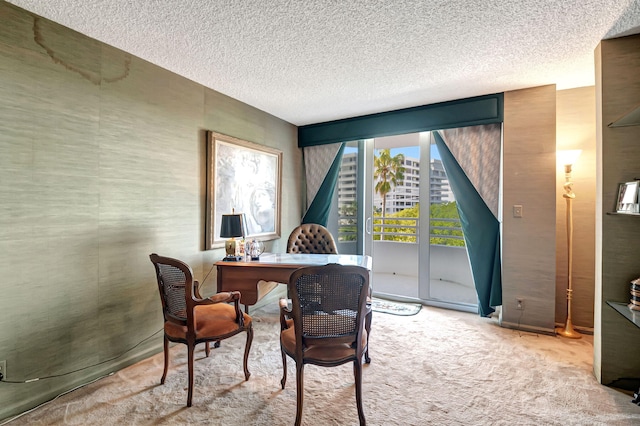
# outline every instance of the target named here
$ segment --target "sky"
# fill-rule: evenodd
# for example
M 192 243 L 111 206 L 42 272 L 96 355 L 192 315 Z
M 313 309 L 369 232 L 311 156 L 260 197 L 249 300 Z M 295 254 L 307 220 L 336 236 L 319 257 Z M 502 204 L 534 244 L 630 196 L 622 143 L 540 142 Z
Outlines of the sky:
M 416 146 L 412 147 L 398 148 L 392 148 L 390 152 L 391 152 L 392 157 L 400 153 L 404 154 L 405 157 L 420 159 L 420 148 Z M 431 159 L 440 159 L 439 153 L 435 145 L 431 145 Z
M 390 152 L 392 156 L 402 153 L 406 157 L 414 158 L 419 160 L 420 156 L 420 149 L 416 145 L 411 147 L 397 148 L 392 148 Z M 437 149 L 435 145 L 431 145 L 431 159 L 439 159 L 441 158 Z M 344 152 L 346 153 L 357 152 L 357 148 L 351 147 L 346 147 Z

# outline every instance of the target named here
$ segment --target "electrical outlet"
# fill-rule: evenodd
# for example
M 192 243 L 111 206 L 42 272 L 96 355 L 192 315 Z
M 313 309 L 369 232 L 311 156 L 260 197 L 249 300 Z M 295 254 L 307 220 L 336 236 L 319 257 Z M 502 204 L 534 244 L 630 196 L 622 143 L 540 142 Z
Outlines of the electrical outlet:
M 6 360 L 1 360 L 0 363 L 0 373 L 2 376 L 2 380 L 5 380 L 7 375 L 6 366 Z
M 516 310 L 524 310 L 524 299 L 520 298 L 516 298 Z

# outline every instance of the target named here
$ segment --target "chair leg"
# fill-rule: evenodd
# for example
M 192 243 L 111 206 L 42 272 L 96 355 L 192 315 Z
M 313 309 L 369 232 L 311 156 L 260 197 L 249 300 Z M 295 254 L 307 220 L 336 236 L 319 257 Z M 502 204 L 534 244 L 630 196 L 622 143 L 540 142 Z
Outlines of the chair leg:
M 194 345 L 187 343 L 188 351 L 188 390 L 187 407 L 192 407 L 192 401 L 194 381 Z
M 356 398 L 357 408 L 360 426 L 366 425 L 366 422 L 363 409 L 362 398 L 362 367 L 361 360 L 354 360 L 354 372 L 355 382 Z
M 287 377 L 287 367 L 286 354 L 284 350 L 281 345 L 281 352 L 283 364 L 283 376 L 281 380 L 281 386 L 284 390 Z
M 295 426 L 300 426 L 301 422 L 302 413 L 303 405 L 303 397 L 304 393 L 303 388 L 303 378 L 304 364 L 301 360 L 300 362 L 296 362 L 296 391 L 297 389 L 296 413 Z
M 370 311 L 366 314 L 365 321 L 365 329 L 367 333 L 367 346 L 365 352 L 365 361 L 368 365 L 371 361 L 371 360 L 369 356 L 369 340 L 371 327 L 372 319 L 372 310 L 368 310 Z
M 206 357 L 209 357 L 210 355 L 210 342 L 206 342 L 205 345 L 205 351 Z
M 164 339 L 164 369 L 163 374 L 161 380 L 161 384 L 164 384 L 168 372 L 169 358 L 169 341 L 165 334 Z
M 253 328 L 249 327 L 246 332 L 247 332 L 247 335 L 244 355 L 243 362 L 243 367 L 245 376 L 245 380 L 248 380 L 251 374 L 248 369 L 248 359 L 250 348 L 252 343 L 253 335 Z

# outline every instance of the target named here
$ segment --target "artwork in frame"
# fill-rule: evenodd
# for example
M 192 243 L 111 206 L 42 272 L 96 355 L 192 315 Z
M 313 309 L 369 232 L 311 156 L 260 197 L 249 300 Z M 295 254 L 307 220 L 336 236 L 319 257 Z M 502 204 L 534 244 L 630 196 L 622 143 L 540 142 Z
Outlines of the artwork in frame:
M 638 194 L 639 186 L 639 181 L 620 183 L 616 207 L 616 212 L 630 214 L 640 214 Z
M 219 133 L 207 131 L 207 199 L 205 248 L 210 249 L 224 246 L 225 239 L 220 237 L 220 225 L 223 214 L 244 213 L 246 218 L 247 238 L 264 241 L 280 238 L 281 206 L 282 152 L 273 148 L 257 144 Z

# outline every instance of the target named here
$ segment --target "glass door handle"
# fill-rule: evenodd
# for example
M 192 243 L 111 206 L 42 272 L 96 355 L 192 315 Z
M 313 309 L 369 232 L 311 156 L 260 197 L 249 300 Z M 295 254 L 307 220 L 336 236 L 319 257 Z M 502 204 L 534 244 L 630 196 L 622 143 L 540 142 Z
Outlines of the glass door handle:
M 370 217 L 366 218 L 365 231 L 369 236 L 371 234 L 372 230 L 372 218 Z

